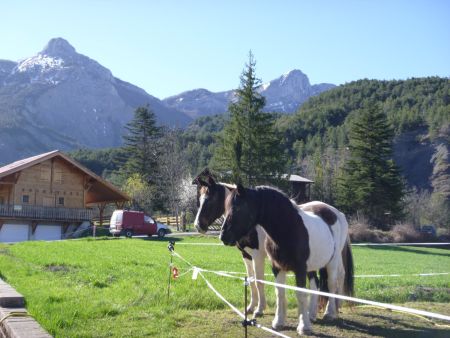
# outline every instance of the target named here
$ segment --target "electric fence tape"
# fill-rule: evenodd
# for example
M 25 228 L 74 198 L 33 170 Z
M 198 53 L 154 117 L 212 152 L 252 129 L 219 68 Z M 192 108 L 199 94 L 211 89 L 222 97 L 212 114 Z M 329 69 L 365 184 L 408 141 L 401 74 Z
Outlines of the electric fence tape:
M 207 272 L 213 272 L 208 270 L 204 270 L 193 265 L 176 252 L 172 250 L 172 254 L 177 257 L 190 266 L 193 271 L 193 279 L 196 279 L 196 275 L 200 275 L 207 285 L 216 295 L 219 298 L 224 302 L 237 314 L 243 319 L 245 319 L 245 315 L 243 313 L 227 300 L 226 300 L 224 296 L 219 293 L 214 287 L 206 278 L 202 273 L 202 271 Z M 255 322 L 254 326 L 265 331 L 280 337 L 286 338 L 290 338 L 290 337 L 281 333 L 261 325 Z M 241 280 L 245 278 L 237 277 L 225 274 L 219 274 L 225 277 L 237 278 Z
M 283 288 L 306 293 L 320 295 L 343 300 L 375 306 L 383 308 L 388 309 L 399 311 L 406 313 L 414 314 L 437 319 L 448 321 L 450 321 L 450 316 L 435 313 L 421 310 L 414 309 L 396 305 L 389 304 L 373 301 L 347 296 L 334 294 L 321 291 L 311 290 L 278 283 L 262 280 L 254 280 L 257 282 L 264 284 Z M 234 276 L 227 273 L 201 269 L 203 268 L 196 267 L 187 261 L 177 253 L 175 251 L 173 254 L 192 267 L 199 271 L 199 273 L 204 272 L 208 272 L 225 277 L 234 278 L 238 278 L 243 280 L 243 278 Z

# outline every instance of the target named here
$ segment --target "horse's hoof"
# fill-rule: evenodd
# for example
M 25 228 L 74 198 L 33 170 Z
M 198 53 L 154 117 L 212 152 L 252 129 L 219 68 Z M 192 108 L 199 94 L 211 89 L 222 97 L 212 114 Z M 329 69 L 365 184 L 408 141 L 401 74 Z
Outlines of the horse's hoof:
M 323 320 L 330 321 L 332 321 L 336 319 L 337 317 L 336 315 L 330 314 L 328 313 L 323 316 Z
M 299 335 L 310 335 L 312 334 L 312 330 L 311 328 L 307 329 L 306 328 L 300 329 L 298 327 L 297 331 Z
M 253 315 L 253 318 L 258 318 L 263 317 L 264 314 L 262 310 L 256 310 Z
M 280 321 L 276 319 L 275 318 L 272 322 L 272 327 L 273 329 L 279 331 L 277 330 L 281 330 L 284 326 L 284 322 Z

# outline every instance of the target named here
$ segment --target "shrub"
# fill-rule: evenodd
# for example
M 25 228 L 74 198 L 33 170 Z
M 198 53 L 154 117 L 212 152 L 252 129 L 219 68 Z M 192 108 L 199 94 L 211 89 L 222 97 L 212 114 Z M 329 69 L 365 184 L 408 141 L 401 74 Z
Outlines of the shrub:
M 394 243 L 395 242 L 416 242 L 424 240 L 424 237 L 412 224 L 408 223 L 400 223 L 395 225 L 391 231 Z

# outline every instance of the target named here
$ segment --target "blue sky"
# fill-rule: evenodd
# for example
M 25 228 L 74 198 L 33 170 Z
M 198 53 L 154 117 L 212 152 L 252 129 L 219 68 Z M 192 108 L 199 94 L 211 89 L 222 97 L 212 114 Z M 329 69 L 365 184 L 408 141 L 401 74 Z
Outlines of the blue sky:
M 1 0 L 0 5 L 0 59 L 18 60 L 37 54 L 52 37 L 64 37 L 81 53 L 93 58 L 111 70 L 115 76 L 139 86 L 152 95 L 162 98 L 195 88 L 205 88 L 215 92 L 238 87 L 240 74 L 247 60 L 248 52 L 252 50 L 257 61 L 257 75 L 264 81 L 269 81 L 293 69 L 300 69 L 309 76 L 311 83 L 326 82 L 340 84 L 363 78 L 384 79 L 402 79 L 427 76 L 450 77 L 450 0 L 399 0 L 273 1 L 257 0 L 187 1 L 89 0 L 67 1 L 55 0 L 27 1 Z

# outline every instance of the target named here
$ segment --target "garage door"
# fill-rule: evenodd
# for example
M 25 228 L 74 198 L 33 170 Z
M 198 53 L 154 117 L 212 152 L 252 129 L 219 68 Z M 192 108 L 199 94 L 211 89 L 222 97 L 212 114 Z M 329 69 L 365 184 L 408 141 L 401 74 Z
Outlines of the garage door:
M 29 225 L 25 224 L 3 224 L 3 225 L 0 231 L 0 242 L 16 242 L 27 241 L 29 238 Z
M 61 238 L 61 226 L 57 225 L 37 225 L 34 235 L 34 240 L 60 240 Z

